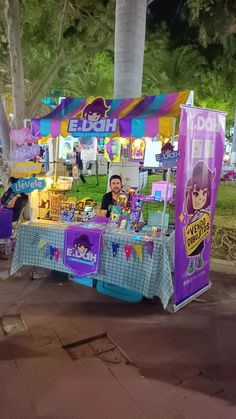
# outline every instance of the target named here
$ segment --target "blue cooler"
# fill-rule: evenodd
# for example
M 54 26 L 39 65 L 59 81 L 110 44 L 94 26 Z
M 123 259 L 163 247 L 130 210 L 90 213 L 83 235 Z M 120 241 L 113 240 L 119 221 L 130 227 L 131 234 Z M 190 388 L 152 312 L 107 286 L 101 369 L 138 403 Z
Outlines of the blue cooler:
M 78 284 L 79 284 L 92 288 L 95 286 L 94 280 L 93 278 L 89 276 L 81 277 L 77 276 L 69 275 L 69 280 L 70 280 Z
M 143 296 L 141 293 L 124 288 L 116 285 L 101 281 L 97 281 L 97 288 L 96 286 L 97 291 L 101 293 L 117 299 L 119 299 L 127 302 L 136 303 L 140 302 L 143 298 Z

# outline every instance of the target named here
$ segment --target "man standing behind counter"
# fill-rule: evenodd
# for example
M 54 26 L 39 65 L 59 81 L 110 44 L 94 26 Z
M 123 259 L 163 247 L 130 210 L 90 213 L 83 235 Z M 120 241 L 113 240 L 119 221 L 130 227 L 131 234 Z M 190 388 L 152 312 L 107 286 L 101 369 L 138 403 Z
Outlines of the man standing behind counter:
M 103 196 L 101 207 L 101 210 L 107 210 L 106 217 L 110 217 L 110 214 L 113 206 L 116 205 L 116 201 L 122 189 L 122 180 L 120 176 L 118 175 L 112 175 L 109 182 L 110 184 L 111 191 L 107 193 Z

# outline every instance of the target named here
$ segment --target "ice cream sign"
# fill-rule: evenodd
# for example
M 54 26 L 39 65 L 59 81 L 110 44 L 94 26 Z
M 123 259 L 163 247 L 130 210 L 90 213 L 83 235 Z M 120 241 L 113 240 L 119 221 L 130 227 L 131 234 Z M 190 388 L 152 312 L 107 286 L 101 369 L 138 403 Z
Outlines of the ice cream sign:
M 13 150 L 10 155 L 11 159 L 17 161 L 22 162 L 24 161 L 33 159 L 40 154 L 40 146 L 36 144 L 34 144 L 30 146 L 28 145 L 24 145 Z
M 28 194 L 34 191 L 35 190 L 42 190 L 46 187 L 46 183 L 44 179 L 40 179 L 33 177 L 29 178 L 19 178 L 12 186 L 13 191 L 16 193 L 23 193 Z
M 111 107 L 107 105 L 105 99 L 101 97 L 96 98 L 89 98 L 86 105 L 82 111 L 77 115 L 81 117 L 79 118 L 75 117 L 69 120 L 68 127 L 67 131 L 74 136 L 95 136 L 97 133 L 100 136 L 104 136 L 117 131 L 118 118 L 108 118 L 107 113 Z

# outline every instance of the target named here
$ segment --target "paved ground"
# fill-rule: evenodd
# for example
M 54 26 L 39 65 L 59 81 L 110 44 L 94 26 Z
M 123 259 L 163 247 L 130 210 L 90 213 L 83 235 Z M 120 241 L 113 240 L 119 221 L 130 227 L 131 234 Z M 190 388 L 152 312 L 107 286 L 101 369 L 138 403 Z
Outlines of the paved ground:
M 8 279 L 9 261 L 0 261 L 0 318 L 19 312 L 27 327 L 26 331 L 5 335 L 0 328 L 0 419 L 203 419 L 236 419 L 236 277 L 212 276 L 213 288 L 201 297 L 206 302 L 193 302 L 174 315 L 165 313 L 158 303 L 127 304 L 98 294 L 95 290 L 74 284 L 58 273 L 50 274 L 47 278 L 30 281 L 28 268 Z M 109 351 L 110 338 L 122 350 Z M 100 348 L 96 348 L 97 342 L 93 336 L 101 336 Z M 130 359 L 131 363 L 125 364 L 123 353 Z

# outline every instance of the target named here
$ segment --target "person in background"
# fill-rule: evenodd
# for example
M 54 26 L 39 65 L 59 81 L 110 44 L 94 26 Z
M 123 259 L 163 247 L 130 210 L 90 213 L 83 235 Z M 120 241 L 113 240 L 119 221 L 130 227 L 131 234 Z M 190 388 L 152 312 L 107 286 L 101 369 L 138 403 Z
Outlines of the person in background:
M 49 161 L 49 151 L 47 147 L 44 148 L 43 157 L 45 169 L 45 172 L 48 172 L 50 170 Z
M 81 158 L 81 153 L 79 149 L 79 147 L 74 147 L 74 152 L 76 156 L 76 166 L 78 167 L 79 175 L 80 178 L 84 185 L 86 183 L 85 176 L 84 178 L 83 171 L 83 162 Z
M 12 186 L 15 182 L 16 184 L 17 179 L 13 177 L 10 177 L 9 180 L 10 185 L 6 192 L 5 192 L 1 198 L 1 203 L 3 207 L 4 208 L 11 209 L 13 212 L 13 217 L 12 221 L 15 222 L 19 220 L 21 213 L 22 210 L 26 203 L 28 199 L 27 195 L 23 193 L 15 193 L 13 190 Z
M 111 191 L 105 194 L 104 195 L 102 200 L 101 209 L 102 210 L 106 210 L 106 217 L 110 218 L 110 215 L 112 208 L 116 203 L 118 197 L 122 190 L 122 180 L 120 176 L 118 175 L 114 175 L 110 177 L 110 182 L 109 180 Z

